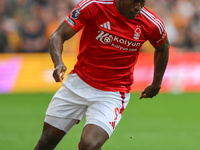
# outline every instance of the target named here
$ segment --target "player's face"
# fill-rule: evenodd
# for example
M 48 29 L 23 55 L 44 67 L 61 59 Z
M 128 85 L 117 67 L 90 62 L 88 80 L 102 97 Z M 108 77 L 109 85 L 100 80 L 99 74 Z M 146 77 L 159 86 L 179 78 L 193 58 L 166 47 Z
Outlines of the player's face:
M 143 6 L 144 6 L 146 0 L 117 0 L 116 2 L 116 6 L 118 10 L 121 14 L 125 16 L 129 19 L 134 19 L 140 11 Z

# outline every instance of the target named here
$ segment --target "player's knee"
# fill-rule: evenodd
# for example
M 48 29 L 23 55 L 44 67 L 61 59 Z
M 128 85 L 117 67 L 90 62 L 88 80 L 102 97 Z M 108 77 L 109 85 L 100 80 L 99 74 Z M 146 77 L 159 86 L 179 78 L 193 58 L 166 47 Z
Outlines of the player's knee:
M 100 150 L 101 146 L 97 141 L 94 140 L 96 139 L 88 138 L 82 138 L 79 145 L 80 150 Z

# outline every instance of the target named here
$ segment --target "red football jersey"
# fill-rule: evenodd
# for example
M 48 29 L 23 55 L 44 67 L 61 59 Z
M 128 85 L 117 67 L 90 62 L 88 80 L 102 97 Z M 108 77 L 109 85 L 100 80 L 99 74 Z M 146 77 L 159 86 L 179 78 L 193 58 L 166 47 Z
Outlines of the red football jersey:
M 136 63 L 139 53 L 141 47 L 145 41 L 149 40 L 152 45 L 156 47 L 163 43 L 167 37 L 166 31 L 163 23 L 156 14 L 152 12 L 145 7 L 142 8 L 140 12 L 135 19 L 131 20 L 127 18 L 118 12 L 116 6 L 116 0 L 82 0 L 71 12 L 65 20 L 66 24 L 67 23 L 77 32 L 84 27 L 82 35 L 80 42 L 80 48 L 78 56 L 78 60 L 72 72 L 74 72 L 84 81 L 93 87 L 101 90 L 110 91 L 130 92 L 130 87 L 133 83 L 133 75 L 134 67 Z

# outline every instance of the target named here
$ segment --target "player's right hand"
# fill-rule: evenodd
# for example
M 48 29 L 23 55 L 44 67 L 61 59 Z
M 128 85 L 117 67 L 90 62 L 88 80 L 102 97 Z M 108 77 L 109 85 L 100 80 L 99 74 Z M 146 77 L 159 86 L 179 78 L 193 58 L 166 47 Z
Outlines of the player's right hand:
M 53 72 L 53 76 L 56 82 L 62 82 L 63 78 L 64 80 L 64 75 L 67 69 L 65 65 L 63 64 L 55 66 L 55 68 Z

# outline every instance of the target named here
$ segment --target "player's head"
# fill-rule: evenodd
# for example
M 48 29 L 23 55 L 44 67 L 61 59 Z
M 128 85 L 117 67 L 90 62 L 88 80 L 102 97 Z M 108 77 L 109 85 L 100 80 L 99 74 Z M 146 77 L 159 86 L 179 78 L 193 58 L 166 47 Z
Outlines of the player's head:
M 117 1 L 116 6 L 118 10 L 121 14 L 125 16 L 129 19 L 134 19 L 137 15 L 141 9 L 145 4 L 146 0 L 115 0 Z

